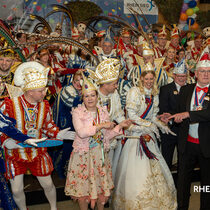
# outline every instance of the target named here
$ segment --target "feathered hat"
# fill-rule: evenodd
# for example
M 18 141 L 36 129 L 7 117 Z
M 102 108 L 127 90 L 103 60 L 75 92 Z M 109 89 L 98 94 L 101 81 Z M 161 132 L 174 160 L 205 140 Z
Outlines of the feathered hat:
M 18 66 L 15 72 L 14 77 L 14 84 L 17 86 L 21 87 L 24 91 L 41 88 L 46 86 L 47 85 L 48 75 L 50 68 L 46 68 L 41 64 L 37 62 L 33 61 L 29 61 L 29 62 L 22 63 L 22 64 Z

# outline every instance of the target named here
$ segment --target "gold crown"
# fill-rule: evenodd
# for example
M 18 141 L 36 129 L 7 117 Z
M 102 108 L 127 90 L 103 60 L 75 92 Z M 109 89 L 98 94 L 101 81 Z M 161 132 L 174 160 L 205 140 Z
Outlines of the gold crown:
M 98 84 L 102 84 L 107 83 L 114 81 L 118 79 L 120 70 L 122 67 L 119 59 L 110 58 L 101 62 L 96 68 L 95 75 L 98 81 L 97 82 Z
M 154 53 L 153 49 L 150 48 L 148 43 L 144 41 L 143 44 L 143 56 L 152 55 L 154 55 Z
M 84 75 L 85 74 L 82 74 L 83 78 L 82 93 L 83 96 L 84 94 L 97 89 L 96 88 Z
M 24 91 L 41 88 L 47 86 L 48 74 L 50 68 L 46 68 L 42 65 L 40 63 L 33 61 L 29 61 L 31 62 L 26 62 L 19 65 L 15 72 L 14 79 L 14 83 L 16 86 L 20 86 Z

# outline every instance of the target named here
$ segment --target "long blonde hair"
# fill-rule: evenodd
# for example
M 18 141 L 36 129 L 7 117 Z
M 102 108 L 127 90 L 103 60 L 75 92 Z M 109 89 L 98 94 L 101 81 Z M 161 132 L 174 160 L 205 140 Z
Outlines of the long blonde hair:
M 155 81 L 156 75 L 154 71 L 143 71 L 141 75 L 140 74 L 139 84 L 139 88 L 141 93 L 145 94 L 144 89 L 144 87 L 142 81 L 142 77 L 144 77 L 149 73 L 151 73 L 154 77 L 154 85 L 153 85 L 151 94 L 154 96 L 158 95 L 159 93 L 159 91 L 156 80 Z

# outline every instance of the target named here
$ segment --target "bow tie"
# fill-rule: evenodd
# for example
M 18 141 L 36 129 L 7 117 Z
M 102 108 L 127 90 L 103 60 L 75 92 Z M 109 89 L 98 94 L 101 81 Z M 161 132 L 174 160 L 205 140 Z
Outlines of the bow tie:
M 200 92 L 201 90 L 205 92 L 206 94 L 208 91 L 208 87 L 200 88 L 202 87 L 197 86 L 196 89 L 197 92 Z

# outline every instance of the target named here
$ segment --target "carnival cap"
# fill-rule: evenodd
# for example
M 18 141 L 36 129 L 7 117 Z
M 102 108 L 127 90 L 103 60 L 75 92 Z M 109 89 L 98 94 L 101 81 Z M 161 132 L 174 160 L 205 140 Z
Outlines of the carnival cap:
M 80 36 L 78 31 L 76 27 L 74 27 L 71 32 L 72 39 L 73 38 L 75 38 Z
M 210 53 L 206 52 L 202 53 L 202 54 L 196 66 L 196 69 L 200 68 L 204 67 L 202 68 L 209 67 L 210 67 Z
M 150 48 L 148 43 L 144 41 L 143 44 L 143 56 L 154 55 L 154 53 L 153 49 Z
M 179 31 L 177 26 L 175 25 L 177 24 L 173 24 L 173 28 L 171 32 L 171 38 L 178 38 L 179 36 Z
M 119 74 L 120 70 L 122 67 L 119 59 L 110 58 L 105 60 L 104 60 L 100 63 L 99 64 L 96 68 L 95 72 L 88 70 L 89 74 L 90 72 L 90 77 L 91 77 L 99 84 L 103 84 L 115 81 L 119 78 Z
M 92 84 L 93 83 L 89 81 L 86 76 L 82 73 L 83 80 L 82 89 L 82 95 L 84 95 L 84 94 L 89 92 L 92 91 L 97 90 L 96 87 Z
M 41 64 L 37 62 L 33 61 L 28 61 L 30 62 L 26 62 L 19 65 L 16 70 L 14 76 L 14 84 L 17 86 L 21 87 L 24 91 L 36 89 L 44 87 L 47 85 L 48 75 L 50 68 L 46 68 Z
M 158 38 L 166 38 L 167 36 L 166 29 L 165 31 L 165 26 L 164 24 L 161 30 L 160 30 L 158 34 Z
M 110 28 L 106 30 L 105 39 L 104 37 L 104 42 L 108 42 L 112 44 L 113 46 L 114 44 L 114 43 L 111 37 L 110 32 Z
M 187 68 L 186 64 L 185 59 L 182 59 L 181 61 L 175 64 L 175 67 L 173 71 L 174 74 L 187 74 Z
M 125 28 L 123 28 L 121 32 L 121 36 L 124 37 L 130 37 L 131 35 L 129 30 Z
M 97 31 L 99 32 L 95 33 L 96 37 L 101 38 L 99 37 L 103 37 L 106 33 L 106 31 L 104 30 L 100 30 L 102 31 Z

